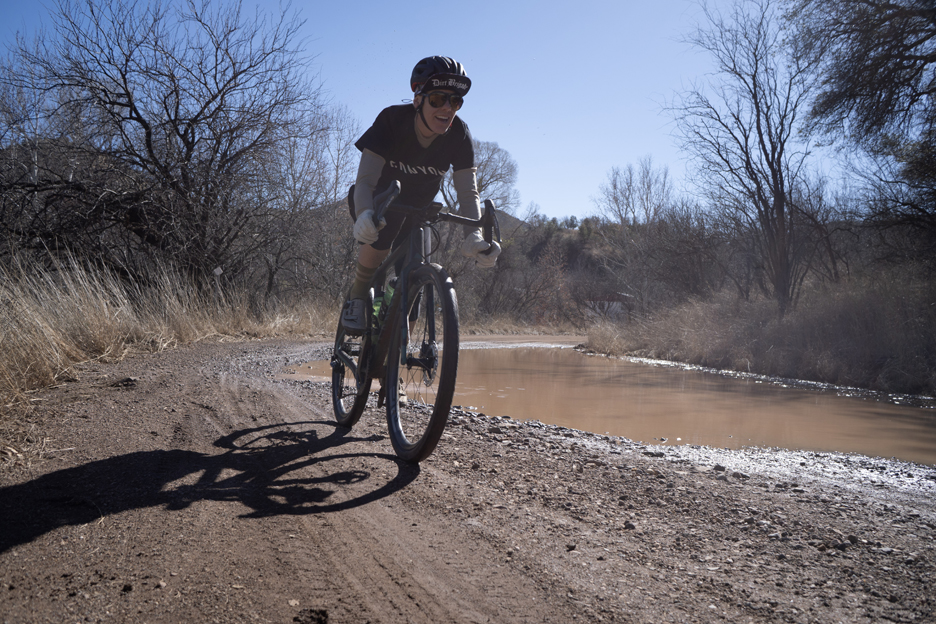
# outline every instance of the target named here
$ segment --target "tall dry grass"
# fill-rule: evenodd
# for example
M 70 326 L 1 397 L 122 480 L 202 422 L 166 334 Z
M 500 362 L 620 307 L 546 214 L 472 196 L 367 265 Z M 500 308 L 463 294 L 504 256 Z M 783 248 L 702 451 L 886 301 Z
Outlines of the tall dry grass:
M 333 304 L 311 302 L 263 307 L 255 304 L 247 292 L 221 293 L 184 284 L 171 271 L 159 271 L 147 286 L 129 284 L 106 272 L 72 262 L 54 270 L 46 270 L 15 264 L 0 269 L 0 412 L 8 412 L 24 404 L 30 391 L 58 383 L 76 363 L 95 359 L 110 360 L 121 358 L 131 349 L 155 351 L 216 336 L 263 337 L 290 335 L 329 335 L 338 312 Z
M 589 329 L 589 346 L 598 351 L 664 359 L 711 367 L 860 387 L 887 392 L 936 395 L 936 283 L 926 279 L 908 279 L 906 275 L 877 275 L 875 279 L 864 279 L 804 292 L 795 310 L 779 320 L 775 304 L 771 300 L 741 301 L 727 293 L 710 300 L 691 302 L 651 318 L 624 324 L 604 323 Z

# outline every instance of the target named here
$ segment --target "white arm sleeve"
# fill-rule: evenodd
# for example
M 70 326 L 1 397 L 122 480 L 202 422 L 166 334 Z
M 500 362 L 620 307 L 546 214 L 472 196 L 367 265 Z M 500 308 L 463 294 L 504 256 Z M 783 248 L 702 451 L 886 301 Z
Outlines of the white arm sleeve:
M 373 196 L 383 168 L 386 162 L 384 158 L 369 150 L 363 149 L 355 184 L 354 199 L 356 216 L 361 214 L 366 210 L 373 210 Z
M 473 167 L 453 172 L 453 182 L 459 207 L 458 214 L 462 216 L 474 219 L 478 219 L 481 215 L 480 198 L 477 186 L 476 173 L 477 169 Z M 465 225 L 463 233 L 467 236 L 473 231 L 481 229 Z M 355 194 L 355 201 L 357 201 L 357 194 Z

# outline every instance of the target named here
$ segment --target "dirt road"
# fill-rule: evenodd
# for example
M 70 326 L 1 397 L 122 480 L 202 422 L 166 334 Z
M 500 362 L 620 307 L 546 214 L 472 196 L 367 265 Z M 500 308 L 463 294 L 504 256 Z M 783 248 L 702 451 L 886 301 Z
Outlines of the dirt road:
M 20 449 L 5 449 L 0 474 L 0 622 L 213 622 L 334 623 L 548 622 L 935 622 L 934 553 L 936 471 L 926 466 L 832 454 L 656 447 L 529 422 L 456 412 L 436 453 L 419 467 L 402 464 L 393 456 L 380 411 L 371 408 L 352 431 L 334 426 L 326 385 L 277 378 L 285 368 L 324 354 L 322 344 L 269 341 L 196 345 L 165 353 L 131 356 L 117 364 L 82 364 L 72 380 L 40 394 L 34 433 L 43 458 L 29 461 Z

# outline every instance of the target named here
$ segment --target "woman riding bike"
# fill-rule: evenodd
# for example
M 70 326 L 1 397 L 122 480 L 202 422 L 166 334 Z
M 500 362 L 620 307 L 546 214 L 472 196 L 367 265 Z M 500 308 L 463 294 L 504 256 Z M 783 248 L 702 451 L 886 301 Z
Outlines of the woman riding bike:
M 475 219 L 481 215 L 472 139 L 467 126 L 457 115 L 471 84 L 462 65 L 449 57 L 433 56 L 420 60 L 412 71 L 410 85 L 414 95 L 412 104 L 391 106 L 381 111 L 373 124 L 355 144 L 362 154 L 356 181 L 349 196 L 349 208 L 355 221 L 353 231 L 355 239 L 362 244 L 358 257 L 354 282 L 342 313 L 342 324 L 349 334 L 365 332 L 369 282 L 394 245 L 394 241 L 404 241 L 412 226 L 401 213 L 388 213 L 378 224 L 374 224 L 374 195 L 388 188 L 394 179 L 400 182 L 402 190 L 397 202 L 412 206 L 424 206 L 432 202 L 439 191 L 446 171 L 453 167 L 453 179 L 460 215 Z M 466 226 L 461 251 L 464 256 L 475 258 L 479 266 L 492 268 L 501 249 L 497 242 L 488 243 L 483 240 L 480 229 Z

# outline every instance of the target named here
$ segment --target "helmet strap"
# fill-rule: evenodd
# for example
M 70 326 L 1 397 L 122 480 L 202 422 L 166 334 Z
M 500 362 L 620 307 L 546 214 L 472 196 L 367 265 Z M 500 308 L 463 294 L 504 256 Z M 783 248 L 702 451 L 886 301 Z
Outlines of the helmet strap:
M 425 96 L 422 96 L 422 99 L 416 109 L 418 114 L 424 125 L 431 134 L 432 132 L 433 138 L 436 136 L 441 136 L 448 133 L 451 128 L 451 123 L 444 133 L 439 134 L 432 131 L 424 115 Z

